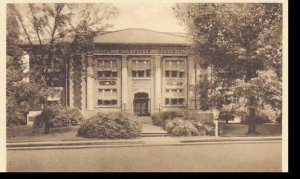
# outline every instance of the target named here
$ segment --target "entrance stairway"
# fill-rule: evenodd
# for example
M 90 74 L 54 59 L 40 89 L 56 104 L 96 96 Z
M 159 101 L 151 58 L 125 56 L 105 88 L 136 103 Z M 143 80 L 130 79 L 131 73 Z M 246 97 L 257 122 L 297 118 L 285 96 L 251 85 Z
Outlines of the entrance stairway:
M 142 137 L 154 137 L 169 136 L 169 135 L 162 127 L 153 125 L 152 122 L 151 118 L 148 116 L 141 116 L 143 117 L 137 116 L 133 116 L 132 118 L 137 121 L 142 123 Z

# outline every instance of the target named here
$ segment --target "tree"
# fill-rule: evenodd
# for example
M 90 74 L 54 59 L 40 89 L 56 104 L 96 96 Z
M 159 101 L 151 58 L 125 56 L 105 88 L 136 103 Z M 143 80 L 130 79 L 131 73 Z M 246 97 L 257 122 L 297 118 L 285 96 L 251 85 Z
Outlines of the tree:
M 30 99 L 38 97 L 36 94 L 37 92 L 37 85 L 25 81 L 26 77 L 28 77 L 28 73 L 25 72 L 26 66 L 22 60 L 22 57 L 24 54 L 23 50 L 17 46 L 19 39 L 20 32 L 19 30 L 15 12 L 14 11 L 14 7 L 8 4 L 7 13 L 7 23 L 9 24 L 7 27 L 7 32 L 6 36 L 7 40 L 6 63 L 7 69 L 6 84 L 7 86 L 6 95 L 7 125 L 21 125 L 26 124 L 26 117 L 29 111 L 29 107 Z
M 30 3 L 21 5 L 9 4 L 14 7 L 14 8 L 19 24 L 21 24 L 21 34 L 28 50 L 32 56 L 37 57 L 32 59 L 32 64 L 37 64 L 31 67 L 33 73 L 31 76 L 34 82 L 41 84 L 44 88 L 48 88 L 50 86 L 65 86 L 66 76 L 68 68 L 70 58 L 72 58 L 72 54 L 80 53 L 85 51 L 92 46 L 91 37 L 104 30 L 112 26 L 104 21 L 106 20 L 115 17 L 118 12 L 116 8 L 110 4 L 105 3 L 91 4 L 87 3 L 73 4 L 71 3 L 35 4 Z M 59 79 L 57 84 L 53 84 L 53 78 Z M 53 65 L 52 61 L 59 65 L 54 66 L 57 70 L 53 71 Z
M 236 79 L 240 79 L 246 82 L 246 83 L 257 77 L 257 71 L 266 69 L 271 66 L 280 74 L 281 68 L 281 58 L 280 54 L 281 44 L 281 36 L 274 36 L 272 32 L 282 33 L 281 29 L 282 23 L 282 4 L 268 3 L 264 4 L 260 3 L 253 4 L 249 3 L 237 4 L 220 4 L 211 3 L 209 4 L 177 4 L 174 8 L 175 13 L 180 22 L 186 26 L 188 31 L 194 39 L 194 45 L 195 52 L 206 59 L 207 63 L 213 65 L 216 77 L 220 79 L 224 79 L 222 83 L 226 86 L 233 86 Z M 249 122 L 248 134 L 256 134 L 256 110 L 257 98 L 253 95 L 247 95 L 247 107 Z M 266 43 L 272 47 L 270 51 L 268 47 L 265 48 Z M 270 55 L 274 51 L 278 52 L 277 55 Z M 269 39 L 277 45 L 273 47 Z M 276 56 L 276 61 L 273 57 Z
M 28 3 L 30 4 L 8 4 L 15 15 L 17 21 L 20 26 L 20 35 L 23 42 L 22 48 L 29 52 L 31 59 L 30 73 L 29 75 L 32 82 L 41 86 L 38 90 L 45 108 L 47 107 L 46 102 L 48 97 L 54 95 L 58 91 L 49 87 L 65 87 L 68 80 L 73 78 L 68 71 L 75 70 L 70 68 L 70 63 L 81 63 L 80 59 L 75 57 L 80 53 L 85 53 L 93 49 L 93 38 L 96 34 L 105 30 L 112 26 L 104 21 L 114 17 L 118 14 L 118 10 L 110 4 L 106 3 L 91 4 L 87 3 L 79 3 L 81 4 L 69 3 L 39 4 Z M 46 124 L 45 134 L 49 131 Z M 84 71 L 84 69 L 79 67 L 79 69 L 74 69 Z

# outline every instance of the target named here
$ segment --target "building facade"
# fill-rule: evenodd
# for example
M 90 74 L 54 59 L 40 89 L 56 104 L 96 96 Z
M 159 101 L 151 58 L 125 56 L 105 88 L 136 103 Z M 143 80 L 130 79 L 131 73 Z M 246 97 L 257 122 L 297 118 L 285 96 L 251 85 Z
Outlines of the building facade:
M 190 49 L 191 43 L 183 34 L 165 33 L 142 29 L 127 29 L 125 30 L 110 32 L 99 35 L 94 39 L 96 46 L 94 51 L 80 55 L 81 64 L 86 70 L 86 75 L 74 70 L 74 78 L 70 79 L 68 94 L 68 99 L 70 107 L 77 107 L 81 109 L 84 114 L 92 114 L 99 112 L 123 111 L 132 114 L 141 116 L 148 115 L 165 110 L 182 108 L 191 109 L 195 109 L 195 92 L 193 88 L 196 82 L 196 77 L 197 73 L 194 59 Z

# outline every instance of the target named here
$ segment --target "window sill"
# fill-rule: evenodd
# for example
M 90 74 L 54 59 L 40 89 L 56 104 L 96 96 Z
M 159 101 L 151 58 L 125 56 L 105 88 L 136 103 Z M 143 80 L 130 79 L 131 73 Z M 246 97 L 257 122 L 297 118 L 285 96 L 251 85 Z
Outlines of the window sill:
M 142 78 L 136 77 L 132 77 L 132 79 L 137 80 L 150 80 L 152 78 L 148 77 L 140 77 Z
M 184 105 L 165 105 L 166 108 L 171 108 L 176 107 L 183 108 L 187 107 Z
M 106 106 L 98 106 L 95 108 L 120 108 L 116 105 L 108 105 Z

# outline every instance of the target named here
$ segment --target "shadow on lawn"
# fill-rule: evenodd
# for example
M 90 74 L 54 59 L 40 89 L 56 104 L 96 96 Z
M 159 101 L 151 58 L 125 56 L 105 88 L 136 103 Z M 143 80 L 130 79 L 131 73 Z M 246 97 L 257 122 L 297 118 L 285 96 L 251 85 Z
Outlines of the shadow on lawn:
M 228 137 L 244 137 L 251 136 L 247 134 L 248 130 L 248 125 L 246 124 L 233 124 L 219 123 L 219 128 L 224 132 L 219 136 Z M 257 125 L 257 131 L 259 133 L 254 136 L 281 136 L 282 134 L 282 126 L 277 124 L 261 124 Z

